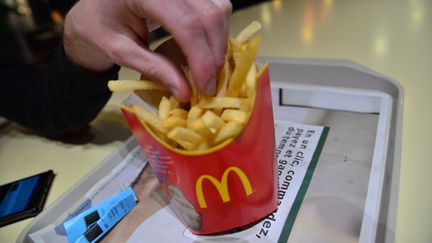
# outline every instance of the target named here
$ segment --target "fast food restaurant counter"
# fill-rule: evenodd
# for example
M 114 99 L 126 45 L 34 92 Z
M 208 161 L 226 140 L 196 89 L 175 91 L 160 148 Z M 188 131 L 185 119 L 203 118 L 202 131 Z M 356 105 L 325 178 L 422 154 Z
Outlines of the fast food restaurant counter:
M 402 154 L 400 173 L 400 188 L 397 215 L 396 242 L 431 242 L 432 233 L 429 229 L 432 222 L 432 200 L 428 188 L 428 174 L 432 169 L 432 164 L 427 162 L 431 154 L 428 139 L 432 133 L 428 126 L 432 120 L 432 114 L 428 105 L 432 103 L 432 96 L 428 95 L 432 87 L 431 76 L 432 50 L 430 46 L 432 35 L 430 28 L 432 24 L 432 2 L 424 0 L 399 1 L 338 1 L 334 0 L 312 1 L 271 1 L 235 12 L 231 21 L 231 34 L 237 33 L 253 20 L 258 20 L 263 24 L 261 49 L 259 54 L 265 56 L 278 56 L 300 58 L 323 58 L 351 60 L 382 74 L 389 76 L 401 83 L 405 92 L 403 127 Z M 131 134 L 117 106 L 127 94 L 123 93 L 116 93 L 102 112 L 93 123 L 88 133 L 62 141 L 55 141 L 36 136 L 15 125 L 10 125 L 0 129 L 0 185 L 8 182 L 51 169 L 57 174 L 46 205 L 53 202 L 79 180 L 92 168 L 112 152 L 119 148 Z M 0 242 L 14 242 L 22 230 L 32 219 L 28 219 L 5 227 L 0 228 Z M 123 68 L 120 74 L 120 79 L 137 79 L 139 74 Z

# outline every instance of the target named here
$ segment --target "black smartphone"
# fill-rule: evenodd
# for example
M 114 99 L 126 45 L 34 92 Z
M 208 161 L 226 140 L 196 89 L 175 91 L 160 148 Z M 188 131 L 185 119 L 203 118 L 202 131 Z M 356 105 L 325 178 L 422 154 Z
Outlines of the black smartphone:
M 53 171 L 51 170 L 45 172 L 22 179 L 0 186 L 0 227 L 22 220 L 27 218 L 34 217 L 42 211 L 44 205 L 53 180 L 55 175 Z

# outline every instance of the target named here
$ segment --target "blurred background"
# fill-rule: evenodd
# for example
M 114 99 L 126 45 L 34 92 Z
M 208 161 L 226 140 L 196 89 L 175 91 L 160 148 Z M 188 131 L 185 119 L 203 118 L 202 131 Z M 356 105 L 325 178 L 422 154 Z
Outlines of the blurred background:
M 0 0 L 0 62 L 23 62 L 36 65 L 41 65 L 47 62 L 51 57 L 61 40 L 62 27 L 65 14 L 77 0 Z M 232 0 L 234 10 L 248 7 L 263 1 L 264 0 Z M 161 37 L 167 34 L 162 28 L 152 33 L 151 39 L 153 40 Z

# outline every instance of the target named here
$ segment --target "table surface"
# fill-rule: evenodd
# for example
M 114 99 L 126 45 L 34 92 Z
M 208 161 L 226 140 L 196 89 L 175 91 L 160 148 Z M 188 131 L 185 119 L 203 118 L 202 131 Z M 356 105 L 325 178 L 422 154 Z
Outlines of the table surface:
M 432 70 L 430 66 L 432 62 L 432 30 L 432 1 L 422 0 L 366 0 L 360 1 L 350 0 L 271 1 L 235 12 L 231 20 L 231 34 L 236 34 L 253 20 L 260 20 L 263 25 L 262 35 L 263 41 L 259 55 L 304 58 L 322 58 L 349 59 L 395 79 L 401 83 L 405 90 L 403 139 L 396 235 L 397 242 L 432 242 L 432 232 L 429 227 L 432 223 L 432 197 L 428 186 L 432 164 L 428 162 L 432 155 L 428 139 L 432 133 L 428 126 L 432 120 L 432 114 L 429 106 L 432 102 L 432 97 L 429 93 L 432 88 Z M 114 95 L 107 105 L 93 123 L 88 133 L 61 141 L 56 141 L 37 136 L 15 125 L 9 126 L 0 130 L 0 185 L 8 182 L 50 169 L 54 170 L 57 175 L 47 202 L 48 205 L 53 202 L 99 162 L 122 145 L 124 141 L 130 134 L 117 106 L 126 93 L 119 93 Z M 31 221 L 25 220 L 0 229 L 0 242 L 14 242 L 20 231 Z M 120 73 L 121 79 L 138 79 L 138 73 L 123 68 Z

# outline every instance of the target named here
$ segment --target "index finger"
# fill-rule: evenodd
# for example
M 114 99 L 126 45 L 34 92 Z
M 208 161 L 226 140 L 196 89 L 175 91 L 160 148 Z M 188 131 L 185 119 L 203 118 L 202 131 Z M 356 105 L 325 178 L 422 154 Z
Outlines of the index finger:
M 215 91 L 217 66 L 215 57 L 207 40 L 204 27 L 196 11 L 192 8 L 183 0 L 149 0 L 145 1 L 131 0 L 129 2 L 131 10 L 141 17 L 145 18 L 149 18 L 162 24 L 173 36 L 185 55 L 198 89 L 206 95 L 213 95 Z

